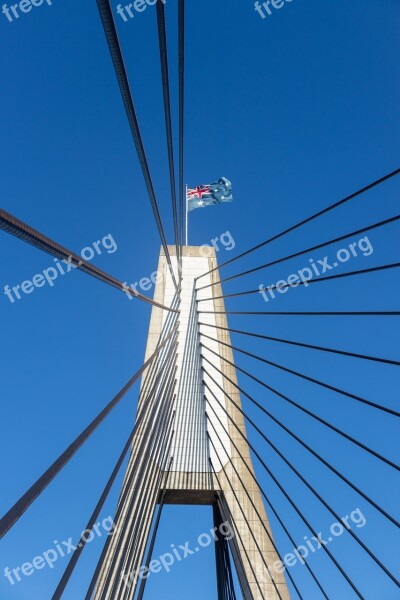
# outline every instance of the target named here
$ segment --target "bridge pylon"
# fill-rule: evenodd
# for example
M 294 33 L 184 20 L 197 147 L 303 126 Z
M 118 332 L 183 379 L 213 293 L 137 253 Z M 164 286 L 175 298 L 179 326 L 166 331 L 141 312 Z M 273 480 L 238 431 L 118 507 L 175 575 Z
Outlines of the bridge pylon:
M 182 271 L 181 294 L 177 293 L 170 275 L 165 255 L 161 248 L 154 298 L 158 303 L 180 309 L 178 313 L 169 313 L 157 307 L 152 308 L 145 358 L 151 357 L 161 340 L 175 330 L 168 343 L 143 375 L 136 419 L 140 422 L 134 441 L 115 516 L 116 529 L 114 535 L 109 537 L 99 564 L 94 600 L 132 600 L 141 596 L 156 530 L 157 515 L 164 504 L 214 505 L 214 524 L 227 523 L 234 534 L 228 542 L 243 596 L 247 600 L 290 600 L 283 572 L 275 567 L 279 560 L 269 522 L 253 467 L 241 404 L 232 349 L 222 343 L 231 344 L 222 294 L 215 250 L 210 247 L 187 246 L 182 248 Z M 229 560 L 229 553 L 224 555 L 216 549 L 219 599 L 226 598 L 222 591 L 224 579 L 220 571 Z M 175 273 L 179 272 L 175 246 L 168 246 Z M 215 284 L 205 289 L 196 291 L 196 278 L 214 269 L 200 280 L 198 287 Z M 210 298 L 198 305 L 197 300 Z

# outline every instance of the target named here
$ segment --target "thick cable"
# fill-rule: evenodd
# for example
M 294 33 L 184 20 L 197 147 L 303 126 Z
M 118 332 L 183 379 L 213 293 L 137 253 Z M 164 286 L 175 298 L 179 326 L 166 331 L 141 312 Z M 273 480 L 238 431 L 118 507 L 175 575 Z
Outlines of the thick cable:
M 152 460 L 147 461 L 146 469 L 139 478 L 139 481 L 151 482 L 151 486 L 154 494 L 142 493 L 135 508 L 135 518 L 130 529 L 130 541 L 128 546 L 124 545 L 126 554 L 124 571 L 127 567 L 128 573 L 136 572 L 140 564 L 140 559 L 145 550 L 146 541 L 146 537 L 144 529 L 142 525 L 149 519 L 152 508 L 156 505 L 160 491 L 165 468 L 165 462 L 168 458 L 168 455 L 175 432 L 174 427 L 176 412 L 173 408 L 174 401 L 171 395 L 169 405 L 163 417 L 160 421 L 158 436 L 158 440 L 154 443 L 151 453 Z M 128 590 L 124 593 L 129 598 Z
M 132 454 L 134 453 L 135 459 L 132 465 L 129 465 L 121 495 L 118 504 L 114 521 L 118 530 L 120 517 L 125 505 L 128 494 L 130 493 L 132 484 L 141 460 L 141 455 L 137 448 L 133 444 Z M 138 435 L 140 435 L 148 442 L 150 439 L 154 420 L 159 410 L 160 395 L 159 393 L 152 405 L 150 403 L 154 393 L 159 383 L 159 379 L 157 377 L 146 403 L 142 414 L 149 416 L 144 432 L 142 434 L 138 429 Z M 100 572 L 103 567 L 111 542 L 111 537 L 108 537 L 99 558 L 84 600 L 90 600 L 96 585 Z M 165 369 L 158 375 L 163 378 L 161 385 L 163 385 L 167 372 Z
M 97 0 L 98 8 L 103 27 L 121 94 L 129 124 L 144 178 L 154 216 L 172 279 L 176 290 L 178 290 L 165 235 L 146 155 L 138 122 L 124 60 L 119 40 L 114 18 L 109 0 Z
M 11 214 L 0 208 L 0 228 L 10 234 L 61 260 L 66 267 L 66 271 L 62 265 L 59 265 L 63 272 L 67 272 L 75 268 L 123 292 L 164 310 L 174 312 L 178 312 L 159 303 L 136 291 L 135 292 L 125 284 L 86 261 L 78 255 L 55 242 L 37 230 L 31 227 Z
M 169 464 L 165 482 L 159 503 L 157 514 L 154 525 L 152 534 L 145 563 L 145 567 L 148 568 L 150 563 L 153 552 L 157 534 L 162 513 L 164 505 L 165 497 L 167 492 L 166 488 L 173 460 L 171 456 Z M 142 578 L 141 584 L 138 593 L 137 600 L 142 600 L 147 580 L 147 578 Z
M 134 543 L 134 531 L 136 531 L 136 525 L 140 518 L 140 512 L 143 507 L 143 498 L 139 496 L 138 505 L 136 502 L 138 493 L 141 487 L 144 473 L 151 474 L 149 481 L 151 481 L 154 473 L 151 469 L 150 458 L 153 449 L 155 448 L 157 457 L 160 449 L 160 444 L 163 438 L 166 434 L 163 428 L 163 418 L 172 411 L 172 398 L 168 401 L 170 387 L 174 380 L 175 374 L 175 370 L 169 374 L 166 386 L 167 393 L 160 392 L 159 399 L 156 403 L 158 406 L 157 416 L 151 420 L 150 437 L 148 434 L 141 442 L 140 449 L 137 453 L 140 457 L 135 466 L 135 487 L 130 486 L 129 495 L 129 502 L 127 512 L 124 518 L 125 522 L 130 524 L 128 529 L 125 528 L 124 535 L 120 537 L 116 546 L 114 547 L 113 556 L 108 567 L 108 573 L 103 586 L 110 594 L 114 593 L 115 587 L 120 585 L 120 578 L 111 579 L 116 570 L 123 572 L 127 569 L 128 573 L 132 572 L 130 565 L 132 555 L 131 550 Z M 131 521 L 131 514 L 135 506 L 135 518 Z M 122 561 L 120 558 L 122 549 L 124 549 Z
M 167 40 L 164 3 L 160 0 L 158 0 L 156 4 L 158 33 L 163 94 L 165 123 L 166 129 L 169 168 L 171 195 L 172 209 L 174 228 L 174 232 L 177 264 L 179 264 L 179 238 L 177 210 L 174 153 L 173 146 L 172 127 L 169 78 Z
M 68 447 L 52 464 L 44 473 L 11 508 L 3 517 L 0 521 L 0 539 L 9 531 L 34 501 L 44 490 L 68 462 L 77 451 L 92 434 L 123 397 L 126 393 L 139 378 L 143 372 L 152 361 L 176 331 L 174 330 L 159 346 L 151 356 L 122 389 L 113 399 L 84 430 Z
M 132 430 L 117 462 L 94 510 L 83 532 L 92 531 L 94 525 L 107 498 L 120 469 L 131 444 L 135 431 L 136 430 Z M 84 549 L 87 542 L 86 536 L 82 534 L 78 543 L 74 550 L 71 558 L 55 591 L 52 597 L 52 600 L 60 600 L 67 585 L 69 580 L 73 573 L 77 563 Z
M 179 89 L 179 177 L 179 211 L 180 233 L 180 246 L 181 266 L 182 268 L 182 248 L 184 236 L 183 227 L 186 198 L 184 200 L 184 112 L 185 90 L 185 0 L 178 0 L 178 67 Z

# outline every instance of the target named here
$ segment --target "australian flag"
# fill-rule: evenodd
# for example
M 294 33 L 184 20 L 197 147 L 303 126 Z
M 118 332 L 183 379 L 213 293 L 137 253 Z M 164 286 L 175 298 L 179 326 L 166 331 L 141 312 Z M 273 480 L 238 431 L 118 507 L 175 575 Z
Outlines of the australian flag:
M 226 202 L 233 202 L 232 189 L 232 184 L 227 178 L 222 177 L 217 181 L 219 182 L 208 185 L 202 185 L 195 188 L 187 188 L 187 200 L 188 212 L 192 211 L 198 208 L 202 208 L 210 205 L 214 205 Z

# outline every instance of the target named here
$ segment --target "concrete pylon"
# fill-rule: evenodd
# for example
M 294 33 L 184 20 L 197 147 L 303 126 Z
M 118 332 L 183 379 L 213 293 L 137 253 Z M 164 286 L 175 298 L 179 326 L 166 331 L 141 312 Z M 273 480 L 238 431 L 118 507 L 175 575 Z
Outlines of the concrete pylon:
M 255 476 L 246 436 L 246 428 L 241 409 L 240 395 L 234 385 L 237 381 L 232 350 L 219 342 L 230 344 L 229 332 L 198 324 L 197 299 L 210 298 L 200 304 L 202 323 L 227 327 L 224 302 L 215 298 L 222 295 L 218 269 L 202 278 L 197 287 L 217 283 L 205 290 L 195 291 L 195 278 L 217 267 L 215 248 L 187 246 L 183 248 L 182 283 L 176 363 L 170 362 L 160 386 L 164 389 L 170 384 L 172 376 L 176 378 L 173 401 L 175 410 L 172 443 L 157 452 L 149 452 L 149 431 L 160 425 L 163 416 L 146 415 L 135 438 L 117 509 L 116 529 L 105 550 L 94 596 L 95 600 L 132 600 L 140 582 L 140 567 L 143 563 L 152 521 L 162 489 L 164 503 L 210 505 L 217 503 L 223 518 L 230 523 L 236 533 L 229 544 L 245 600 L 290 600 L 284 576 L 273 566 L 279 559 L 272 542 L 273 536 Z M 161 248 L 154 300 L 168 306 L 178 301 L 164 253 Z M 149 358 L 155 350 L 163 332 L 174 325 L 171 315 L 153 306 L 145 357 Z M 149 385 L 144 374 L 138 406 L 138 414 L 145 409 Z M 168 246 L 174 269 L 178 273 L 175 246 Z M 153 477 L 144 477 L 144 468 L 152 469 Z M 173 461 L 167 474 L 166 464 L 170 465 L 169 456 Z M 164 424 L 166 441 L 168 424 Z M 218 341 L 205 338 L 204 333 Z

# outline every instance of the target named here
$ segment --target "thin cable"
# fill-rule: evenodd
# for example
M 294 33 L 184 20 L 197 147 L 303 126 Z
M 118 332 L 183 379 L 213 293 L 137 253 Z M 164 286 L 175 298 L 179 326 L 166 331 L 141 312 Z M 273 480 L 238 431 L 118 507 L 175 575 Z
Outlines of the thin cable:
M 109 48 L 111 57 L 131 131 L 147 189 L 154 216 L 172 279 L 176 290 L 178 289 L 169 253 L 161 218 L 147 159 L 138 122 L 128 78 L 116 27 L 114 18 L 110 4 L 110 0 L 97 0 L 98 9 Z
M 144 480 L 152 481 L 153 491 L 152 495 L 148 494 L 143 490 L 139 502 L 139 511 L 135 508 L 135 515 L 136 519 L 135 526 L 130 534 L 131 542 L 127 547 L 125 544 L 124 553 L 128 553 L 128 558 L 125 565 L 121 570 L 121 574 L 126 568 L 128 573 L 135 573 L 139 570 L 145 549 L 146 539 L 146 533 L 143 524 L 149 520 L 152 512 L 154 513 L 155 508 L 159 494 L 171 444 L 174 437 L 173 423 L 175 418 L 175 410 L 169 418 L 169 424 L 162 436 L 158 451 L 160 466 L 153 462 L 150 469 L 144 475 Z M 131 599 L 131 594 L 127 587 L 123 590 L 121 598 Z M 121 593 L 121 584 L 114 592 Z M 113 591 L 107 586 L 105 586 L 107 593 Z M 117 580 L 114 580 L 114 590 Z
M 96 506 L 83 532 L 92 531 L 94 525 L 106 500 L 131 444 L 135 431 L 136 430 L 132 430 L 117 462 L 106 485 Z M 60 600 L 67 585 L 69 580 L 73 573 L 77 563 L 84 549 L 87 542 L 86 536 L 82 534 L 78 543 L 74 550 L 71 558 L 55 591 L 52 597 L 52 600 Z
M 143 438 L 137 454 L 140 459 L 135 461 L 134 486 L 130 485 L 128 497 L 127 511 L 124 517 L 124 522 L 129 523 L 129 527 L 124 527 L 123 532 L 113 550 L 113 556 L 108 565 L 108 574 L 102 587 L 111 596 L 116 593 L 122 584 L 120 577 L 114 578 L 112 574 L 121 573 L 126 570 L 128 574 L 135 570 L 130 567 L 136 556 L 134 548 L 138 526 L 144 521 L 143 510 L 147 511 L 147 501 L 148 497 L 143 494 L 139 495 L 139 491 L 143 491 L 143 480 L 150 486 L 154 485 L 155 479 L 155 469 L 166 438 L 172 426 L 175 413 L 172 413 L 172 421 L 170 416 L 173 406 L 173 395 L 170 395 L 171 388 L 174 384 L 175 369 L 168 377 L 165 394 L 161 391 L 155 404 L 158 412 L 155 418 L 151 420 L 151 434 Z M 117 510 L 117 525 L 120 518 Z M 133 520 L 131 517 L 133 509 L 135 509 Z M 163 427 L 165 418 L 167 426 Z
M 356 358 L 376 362 L 399 366 L 400 362 L 394 360 L 377 357 L 335 349 L 289 340 L 241 330 L 233 329 L 221 326 L 199 322 L 199 325 L 201 325 L 227 331 L 247 336 L 290 345 L 307 348 L 320 351 Z
M 213 393 L 211 392 L 214 398 L 218 403 L 241 436 L 252 451 L 268 474 L 273 480 L 302 520 L 313 534 L 314 536 L 319 537 L 319 535 L 294 502 L 266 464 L 252 444 L 248 441 L 247 437 L 235 422 L 226 409 L 219 401 Z M 361 600 L 365 600 L 365 599 L 355 586 L 339 563 L 326 545 L 322 544 L 321 546 L 331 559 L 332 561 Z M 204 396 L 207 403 L 211 406 L 210 402 L 206 396 Z
M 0 208 L 0 228 L 10 234 L 61 260 L 63 264 L 58 263 L 57 267 L 62 274 L 76 268 L 95 278 L 116 288 L 125 293 L 165 310 L 173 312 L 177 311 L 158 303 L 136 291 L 135 292 L 125 284 L 89 263 L 78 255 L 72 252 L 55 242 L 38 231 L 4 210 Z
M 313 251 L 318 250 L 334 243 L 337 243 L 346 239 L 349 237 L 355 236 L 392 223 L 400 219 L 400 215 L 387 219 L 366 227 L 341 236 L 323 243 L 314 246 L 287 256 L 248 270 L 204 286 L 197 288 L 197 291 L 222 283 L 265 269 L 272 266 L 303 255 Z
M 300 281 L 295 284 L 275 285 L 275 284 L 266 288 L 263 286 L 254 290 L 250 290 L 236 293 L 219 296 L 215 296 L 197 300 L 197 302 L 201 302 L 228 298 L 260 293 L 265 289 L 272 290 L 278 290 L 290 288 L 296 288 L 301 285 L 308 285 L 320 282 L 324 282 L 338 279 L 353 276 L 362 275 L 368 273 L 377 272 L 400 267 L 400 263 L 391 263 L 393 264 L 379 266 L 361 270 L 348 272 L 326 277 L 321 277 L 318 279 L 311 279 L 307 281 Z
M 163 92 L 164 110 L 166 130 L 170 179 L 171 197 L 175 238 L 176 256 L 177 263 L 179 264 L 179 249 L 178 244 L 179 234 L 178 230 L 177 205 L 175 175 L 174 153 L 173 149 L 172 126 L 169 77 L 166 28 L 164 3 L 158 0 L 156 5 L 157 13 L 158 37 L 159 41 L 160 59 Z
M 339 201 L 320 211 L 268 239 L 255 246 L 235 257 L 227 261 L 221 265 L 205 273 L 196 279 L 201 278 L 215 270 L 220 269 L 231 263 L 272 242 L 287 234 L 308 223 L 321 216 L 346 203 L 358 196 L 386 181 L 400 173 L 400 169 L 396 169 L 396 170 L 373 182 Z
M 114 398 L 85 429 L 52 464 L 44 473 L 11 508 L 3 517 L 0 521 L 0 539 L 9 531 L 20 518 L 33 502 L 44 490 L 69 461 L 77 451 L 92 434 L 106 417 L 120 401 L 126 393 L 139 378 L 143 372 L 158 354 L 163 346 L 167 343 L 170 337 L 177 331 L 174 329 L 167 338 L 163 341 L 152 355 Z M 139 425 L 140 421 L 136 423 L 135 428 Z
M 199 314 L 229 314 L 253 316 L 305 316 L 400 316 L 400 311 L 383 311 L 379 312 L 375 311 L 359 312 L 352 312 L 348 311 L 344 312 L 321 311 L 301 312 L 297 312 L 289 311 L 285 312 L 255 311 L 205 311 L 199 310 Z
M 311 377 L 269 360 L 258 356 L 254 354 L 222 341 L 207 335 L 203 333 L 202 336 L 230 348 L 259 361 L 284 371 L 321 386 L 325 388 L 351 398 L 361 403 L 365 404 L 392 415 L 400 417 L 400 412 L 394 410 L 390 408 L 383 406 L 354 394 Z M 209 351 L 213 352 L 209 347 L 205 346 Z M 200 347 L 204 344 L 200 343 Z
M 223 472 L 243 517 L 263 562 L 270 579 L 280 599 L 281 597 L 280 592 L 267 564 L 262 551 L 259 545 L 243 509 L 242 504 L 239 500 L 232 484 L 226 472 L 226 470 L 211 437 L 208 432 L 208 438 L 221 465 Z M 256 513 L 260 523 L 263 527 L 267 534 L 268 538 L 279 558 L 282 562 L 281 556 L 275 544 L 271 534 L 268 531 L 247 489 L 239 475 L 226 449 L 222 446 L 227 457 L 240 480 L 240 482 L 248 497 Z M 289 577 L 300 599 L 301 600 L 303 598 L 298 588 L 289 571 L 287 571 Z M 222 490 L 219 480 L 217 475 L 217 480 L 220 487 Z M 218 438 L 221 442 L 219 435 Z
M 274 416 L 269 417 L 273 420 L 302 446 L 306 449 L 325 466 L 366 500 L 383 515 L 400 529 L 400 523 L 395 518 L 390 515 L 361 490 L 334 467 L 329 462 L 323 458 L 288 428 L 275 418 Z M 270 442 L 259 428 L 252 422 L 250 418 L 245 415 L 241 408 L 237 406 L 227 393 L 216 383 L 216 384 L 221 390 L 238 409 L 253 425 L 267 443 L 272 446 L 281 457 L 281 454 L 277 448 Z M 204 369 L 210 378 L 215 382 L 211 375 Z M 205 384 L 208 389 L 210 388 Z
M 152 449 L 148 460 L 146 460 L 146 470 L 139 477 L 138 486 L 141 492 L 136 492 L 137 500 L 134 510 L 134 520 L 127 539 L 128 545 L 125 544 L 124 552 L 125 558 L 125 565 L 121 565 L 123 570 L 127 569 L 128 574 L 137 571 L 140 566 L 145 550 L 147 539 L 147 533 L 142 525 L 149 521 L 149 529 L 151 524 L 150 517 L 156 506 L 160 491 L 163 477 L 170 448 L 175 433 L 174 424 L 176 413 L 173 409 L 174 399 L 174 395 L 169 397 L 169 405 L 167 410 L 160 421 L 158 446 Z M 149 493 L 149 483 L 153 492 Z
M 250 559 L 247 551 L 246 546 L 243 541 L 240 531 L 236 524 L 235 520 L 228 504 L 225 503 L 227 509 L 229 513 L 230 520 L 233 524 L 236 531 L 236 534 L 240 542 L 243 551 L 246 557 L 247 561 L 252 573 L 256 584 L 263 600 L 267 600 L 264 595 L 262 591 L 256 574 L 254 570 L 252 561 Z M 218 476 L 216 472 L 211 458 L 209 456 L 209 462 L 211 466 L 218 483 L 219 488 L 222 489 Z M 245 517 L 245 521 L 250 531 L 251 531 L 250 527 L 246 518 Z M 281 597 L 278 591 L 279 598 Z
M 267 389 L 282 399 L 325 426 L 370 454 L 379 460 L 398 471 L 400 471 L 400 466 L 380 454 L 357 440 L 348 434 L 299 404 L 274 388 L 262 382 L 256 378 L 253 377 Z M 275 420 L 275 417 L 224 373 L 202 354 L 202 358 L 208 363 L 240 392 L 244 395 L 261 410 L 271 418 Z M 281 424 L 280 420 L 276 420 L 276 423 Z
M 247 575 L 245 571 L 244 565 L 239 546 L 234 535 L 229 541 L 229 545 L 236 569 L 236 571 L 240 586 L 243 600 L 254 600 L 250 587 Z M 216 491 L 216 501 L 217 507 L 220 512 L 223 522 L 232 523 L 233 519 L 229 519 L 229 509 L 225 497 L 218 491 Z M 210 474 L 212 474 L 210 468 Z
M 220 541 L 220 539 L 216 540 L 214 545 L 216 561 L 217 588 L 218 600 L 237 600 L 234 586 L 231 566 L 230 561 L 229 549 L 227 540 L 223 537 Z M 214 503 L 212 507 L 213 511 L 213 523 L 216 531 L 223 523 L 223 519 L 216 503 Z
M 128 479 L 130 483 L 134 482 L 134 486 L 127 489 L 127 480 L 124 481 L 122 497 L 119 501 L 114 521 L 120 533 L 116 543 L 109 554 L 107 547 L 103 548 L 103 552 L 99 560 L 87 594 L 84 598 L 90 597 L 89 592 L 94 589 L 99 573 L 103 570 L 101 583 L 102 597 L 105 592 L 114 594 L 114 586 L 123 585 L 120 579 L 125 568 L 127 557 L 134 540 L 132 531 L 137 521 L 141 519 L 141 504 L 144 495 L 138 496 L 141 487 L 144 470 L 148 473 L 150 466 L 150 454 L 155 447 L 157 453 L 163 438 L 160 427 L 161 418 L 165 413 L 165 407 L 160 410 L 160 399 L 154 404 L 155 416 L 154 427 L 149 427 L 146 439 L 142 440 L 140 447 L 140 461 L 136 455 L 133 465 L 129 467 L 131 472 Z M 149 481 L 154 485 L 154 480 L 149 477 Z M 104 564 L 104 555 L 108 556 Z M 118 578 L 114 577 L 114 573 L 118 573 Z M 128 568 L 127 575 L 132 574 Z M 121 520 L 121 510 L 124 514 Z M 134 506 L 136 510 L 132 514 Z
M 340 522 L 340 517 L 336 511 L 329 505 L 315 489 L 301 474 L 267 437 L 254 422 L 224 390 L 207 371 L 206 369 L 202 369 L 225 395 L 262 437 L 275 451 L 290 468 L 301 480 L 314 495 L 336 519 Z M 359 545 L 363 548 L 368 555 L 396 585 L 400 588 L 400 582 L 368 547 L 351 529 L 347 529 L 352 538 L 357 541 Z M 313 455 L 322 460 L 320 456 L 315 452 L 294 434 L 277 419 L 247 394 L 246 397 L 253 402 L 267 415 L 276 423 L 280 426 L 303 446 L 311 451 Z M 211 392 L 209 386 L 204 382 L 207 389 Z
M 185 4 L 185 0 L 178 0 L 178 65 L 179 87 L 179 199 L 180 243 L 181 269 L 182 267 L 182 252 L 183 238 L 184 204 L 184 111 L 185 89 Z
M 166 430 L 160 449 L 160 455 L 161 467 L 157 475 L 154 471 L 154 464 L 152 471 L 152 477 L 155 493 L 153 496 L 145 498 L 145 503 L 142 509 L 142 517 L 137 520 L 134 533 L 134 543 L 135 541 L 134 555 L 128 573 L 136 572 L 140 569 L 141 562 L 145 549 L 146 535 L 142 526 L 146 521 L 150 519 L 151 512 L 154 512 L 158 496 L 160 492 L 162 480 L 166 465 L 165 461 L 168 459 L 169 450 L 173 440 L 175 431 L 171 430 L 175 416 L 174 410 L 168 431 Z M 127 600 L 132 598 L 129 591 L 126 587 L 123 593 L 123 598 Z M 167 445 L 164 444 L 170 439 Z
M 336 519 L 340 522 L 340 516 L 323 498 L 315 489 L 277 448 L 262 432 L 261 430 L 247 414 L 239 408 L 239 407 L 225 391 L 225 396 L 226 396 L 243 415 L 262 437 L 279 455 L 292 470 L 295 473 L 299 476 L 301 480 L 314 495 Z M 368 547 L 351 529 L 347 529 L 352 538 L 358 542 L 358 543 L 368 555 L 396 585 L 400 588 L 400 582 Z M 276 423 L 281 424 L 278 420 L 247 394 L 245 394 L 247 398 L 253 402 L 269 417 Z M 222 391 L 224 391 L 205 368 L 204 371 L 220 389 Z M 285 432 L 290 433 L 289 429 L 284 426 Z M 299 438 L 291 434 L 298 442 Z M 211 391 L 207 384 L 205 384 L 208 390 Z M 239 386 L 235 386 L 239 390 Z M 305 448 L 306 446 L 302 443 Z
M 293 538 L 279 515 L 263 489 L 260 485 L 256 477 L 246 461 L 243 455 L 234 441 L 229 432 L 214 408 L 208 400 L 206 400 L 213 412 L 224 432 L 229 437 L 230 441 L 241 459 L 251 477 L 255 483 L 283 529 L 288 537 L 295 549 L 298 545 Z M 328 600 L 330 600 L 323 588 L 319 581 L 306 560 L 304 559 L 307 557 L 303 557 L 304 563 L 310 574 L 313 578 L 324 597 Z M 223 448 L 224 446 L 220 437 L 207 412 L 206 411 L 206 416 L 219 440 Z M 243 485 L 243 487 L 248 495 L 247 487 Z M 237 471 L 233 464 L 233 460 L 231 463 L 235 470 L 236 473 Z M 276 549 L 278 556 L 280 555 Z M 237 472 L 238 477 L 240 477 Z
M 117 530 L 121 514 L 126 504 L 127 497 L 131 490 L 132 484 L 137 473 L 145 446 L 140 445 L 141 451 L 133 446 L 132 454 L 136 457 L 133 463 L 127 472 L 122 491 L 114 518 Z M 144 432 L 138 431 L 138 436 L 147 443 L 151 443 L 150 441 L 154 436 L 155 427 L 153 426 L 160 407 L 160 393 L 158 394 L 150 409 L 150 402 L 154 392 L 158 385 L 157 380 L 147 399 L 146 408 L 143 412 L 149 417 Z M 93 594 L 98 578 L 111 544 L 112 538 L 110 537 L 107 539 L 97 563 L 96 568 L 94 572 L 86 595 L 84 600 L 89 600 Z M 165 369 L 162 374 L 163 381 L 160 385 L 164 385 L 165 378 L 167 374 Z M 114 552 L 109 558 L 111 562 Z
M 145 567 L 149 567 L 154 548 L 156 538 L 163 508 L 167 489 L 166 489 L 170 472 L 171 466 L 172 466 L 173 458 L 171 457 L 168 468 L 166 479 L 160 500 L 156 518 L 150 543 L 145 563 Z M 138 593 L 137 600 L 142 600 L 147 580 L 147 578 L 142 578 L 141 584 Z

